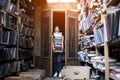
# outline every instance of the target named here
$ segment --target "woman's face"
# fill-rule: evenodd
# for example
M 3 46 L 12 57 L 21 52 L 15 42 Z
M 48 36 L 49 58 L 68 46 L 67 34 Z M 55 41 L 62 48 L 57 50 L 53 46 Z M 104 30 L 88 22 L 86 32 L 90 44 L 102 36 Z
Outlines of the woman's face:
M 55 32 L 59 32 L 59 28 L 57 27 L 55 27 Z

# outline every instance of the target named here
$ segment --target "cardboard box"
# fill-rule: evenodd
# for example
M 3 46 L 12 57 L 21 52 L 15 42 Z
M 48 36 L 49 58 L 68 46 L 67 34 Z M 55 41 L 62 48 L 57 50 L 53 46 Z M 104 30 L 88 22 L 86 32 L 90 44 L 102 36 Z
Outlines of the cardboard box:
M 38 72 L 39 73 L 35 72 L 37 73 L 33 72 L 24 72 L 20 73 L 20 80 L 33 80 L 37 78 L 39 80 L 43 80 L 41 78 L 41 74 Z
M 11 76 L 9 77 L 5 77 L 5 80 L 20 80 L 20 77 Z
M 25 73 L 26 72 L 20 74 L 20 80 L 34 80 L 35 79 L 42 80 L 40 76 L 40 74 L 35 73 L 37 74 L 33 73 L 29 73 L 27 72 Z
M 89 80 L 90 76 L 90 67 L 84 66 L 64 66 L 64 67 L 61 73 L 62 73 L 62 77 L 64 78 L 64 80 L 68 79 L 66 80 L 75 80 L 73 79 L 82 80 Z
M 31 70 L 27 72 L 21 72 L 20 75 L 20 80 L 33 80 L 37 78 L 39 80 L 43 80 L 45 78 L 45 74 L 46 74 L 45 70 L 37 70 L 39 71 L 33 70 Z
M 28 71 L 31 72 L 37 72 L 41 73 L 41 77 L 43 80 L 46 76 L 46 71 L 44 70 L 32 69 Z

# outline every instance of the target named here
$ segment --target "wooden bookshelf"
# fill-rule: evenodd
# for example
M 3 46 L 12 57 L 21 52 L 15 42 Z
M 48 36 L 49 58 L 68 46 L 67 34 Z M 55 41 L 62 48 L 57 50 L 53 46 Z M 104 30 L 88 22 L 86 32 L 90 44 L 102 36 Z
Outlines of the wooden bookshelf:
M 112 37 L 110 34 L 107 29 L 109 28 L 105 26 L 111 25 L 110 24 L 109 22 L 108 25 L 104 22 L 108 22 L 106 21 L 103 22 L 102 19 L 103 19 L 102 15 L 104 15 L 104 20 L 106 20 L 106 18 L 109 13 L 107 13 L 100 11 L 102 13 L 99 13 L 99 15 L 94 17 L 92 25 L 93 26 L 87 29 L 87 32 L 83 33 L 80 34 L 95 34 L 95 37 L 96 36 L 100 36 L 98 37 L 97 38 L 99 43 L 97 43 L 97 41 L 95 46 L 91 46 L 83 47 L 85 45 L 90 43 L 87 43 L 81 46 L 82 47 L 84 48 L 81 48 L 83 51 L 87 49 L 88 51 L 87 55 L 88 53 L 89 55 L 89 51 L 94 50 L 96 51 L 96 55 L 98 58 L 98 55 L 103 55 L 105 60 L 104 66 L 105 68 L 105 70 L 97 69 L 96 70 L 97 73 L 95 74 L 99 74 L 98 71 L 102 72 L 104 76 L 105 80 L 108 80 L 112 77 L 108 74 L 110 74 L 110 69 L 109 69 L 111 65 L 110 64 L 109 59 L 111 58 L 115 59 L 113 58 L 115 57 L 111 56 L 112 51 L 120 51 L 120 40 L 119 36 L 117 39 L 116 36 L 114 40 L 113 35 L 114 35 L 116 34 L 112 34 Z M 102 0 L 102 5 L 99 6 L 100 10 L 101 9 L 107 10 L 108 8 L 108 7 L 112 6 L 116 7 L 115 6 L 120 3 L 120 0 L 109 0 L 106 4 L 106 0 Z M 99 34 L 98 31 L 96 34 L 93 32 L 93 29 L 96 28 L 96 32 L 99 28 L 100 29 L 99 32 L 101 31 L 101 33 L 105 33 L 103 34 Z M 80 43 L 78 44 L 83 44 L 82 39 L 85 39 L 82 37 L 87 37 L 85 36 L 78 36 L 81 38 L 79 38 L 82 43 Z M 96 13 L 94 9 L 91 10 L 93 10 L 93 15 L 95 12 L 95 14 L 97 13 L 98 14 L 96 10 Z M 119 80 L 120 79 L 114 78 L 111 79 L 115 80 Z M 117 60 L 119 59 L 114 58 Z M 102 32 L 103 29 L 104 32 Z M 102 36 L 103 38 L 103 39 L 101 38 Z M 89 9 L 88 12 L 90 11 Z M 81 20 L 82 22 L 82 17 Z M 98 34 L 100 35 L 96 35 L 97 34 Z M 100 41 L 103 40 L 105 41 Z M 106 29 L 106 33 L 105 31 Z M 92 65 L 91 67 L 93 67 Z M 109 38 L 108 36 L 109 35 Z
M 7 42 L 6 42 L 6 40 L 3 40 L 4 39 L 2 34 L 0 34 L 1 36 L 0 36 L 1 38 L 0 38 L 1 39 L 0 46 L 3 46 L 0 48 L 2 50 L 2 49 L 7 51 L 14 51 L 14 56 L 12 55 L 12 57 L 10 56 L 9 58 L 8 55 L 10 55 L 10 53 L 7 53 L 7 56 L 6 55 L 1 57 L 1 59 L 0 59 L 0 65 L 4 67 L 4 66 L 6 67 L 7 66 L 8 67 L 7 65 L 12 65 L 13 67 L 16 66 L 17 68 L 13 70 L 16 70 L 16 71 L 13 72 L 13 71 L 9 71 L 10 72 L 6 71 L 8 73 L 0 74 L 0 80 L 1 80 L 2 77 L 4 79 L 4 77 L 6 77 L 6 76 L 15 75 L 21 71 L 18 71 L 19 70 L 18 68 L 21 68 L 21 65 L 20 64 L 21 64 L 21 60 L 19 59 L 20 57 L 19 57 L 19 49 L 21 49 L 22 48 L 22 50 L 29 50 L 29 51 L 34 49 L 34 46 L 33 47 L 27 48 L 27 47 L 25 48 L 25 47 L 22 47 L 19 45 L 19 39 L 22 36 L 20 35 L 19 30 L 22 23 L 21 22 L 22 19 L 21 19 L 20 13 L 19 12 L 20 12 L 20 8 L 24 8 L 27 9 L 27 3 L 26 3 L 26 0 L 10 0 L 10 1 L 7 1 L 7 0 L 2 0 L 5 1 L 6 4 L 9 2 L 10 6 L 8 7 L 8 5 L 5 6 L 5 5 L 3 5 L 1 4 L 2 6 L 0 7 L 1 15 L 0 15 L 0 18 L 1 18 L 1 24 L 0 25 L 1 32 L 6 32 L 7 35 L 7 38 L 5 38 L 5 39 L 8 39 L 8 37 L 11 37 L 11 38 L 9 38 L 9 40 L 7 40 Z M 33 61 L 33 54 L 31 56 L 25 56 L 20 59 L 27 61 L 30 60 Z M 33 27 L 31 27 L 32 25 L 30 25 L 29 24 L 27 25 L 27 24 L 24 24 L 24 26 L 31 28 L 31 29 L 35 29 Z M 15 40 L 17 40 L 15 41 L 15 45 L 13 41 L 10 41 L 13 36 L 15 36 Z M 27 38 L 34 38 L 34 35 L 31 36 L 26 36 L 25 34 L 24 36 Z M 12 4 L 15 6 L 15 9 L 10 9 L 10 6 L 12 6 Z M 3 41 L 7 43 L 3 43 Z M 30 33 L 33 31 L 30 31 Z M 9 42 L 8 44 L 7 42 Z M 33 52 L 31 51 L 31 53 Z M 9 68 L 11 68 L 11 66 Z M 3 72 L 5 72 L 4 70 Z M 4 53 L 1 53 L 4 54 Z M 12 22 L 10 23 L 10 22 Z M 28 22 L 28 23 L 30 23 Z M 12 32 L 14 32 L 12 33 Z M 6 58 L 4 59 L 4 58 Z M 9 20 L 8 20 L 9 19 Z M 9 20 L 10 20 L 10 21 Z M 7 23 L 8 22 L 8 23 Z M 8 33 L 7 33 L 8 32 Z M 12 37 L 11 36 L 12 36 Z M 1 39 L 2 38 L 2 39 Z M 22 55 L 23 56 L 23 55 Z M 15 58 L 14 58 L 15 57 Z M 7 59 L 8 58 L 8 59 Z M 7 63 L 8 63 L 8 64 Z M 9 64 L 10 63 L 10 64 Z M 17 70 L 16 70 L 17 69 Z

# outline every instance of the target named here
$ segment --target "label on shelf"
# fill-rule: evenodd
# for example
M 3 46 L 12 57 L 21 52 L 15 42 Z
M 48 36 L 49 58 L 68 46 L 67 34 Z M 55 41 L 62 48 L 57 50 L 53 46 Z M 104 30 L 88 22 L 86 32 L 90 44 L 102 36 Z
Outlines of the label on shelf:
M 21 24 L 21 19 L 22 18 L 18 17 L 18 24 Z

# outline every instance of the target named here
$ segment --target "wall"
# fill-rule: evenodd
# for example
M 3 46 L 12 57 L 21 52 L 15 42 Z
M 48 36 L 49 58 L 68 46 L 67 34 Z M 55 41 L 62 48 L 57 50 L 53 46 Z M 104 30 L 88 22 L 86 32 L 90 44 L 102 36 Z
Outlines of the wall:
M 41 31 L 40 33 L 41 29 L 40 26 L 41 28 L 41 16 L 40 12 L 41 14 L 40 9 L 42 8 L 38 7 L 35 9 L 35 26 L 34 31 L 35 29 L 34 33 L 35 31 L 34 42 L 34 63 L 35 67 L 40 67 L 41 55 Z

